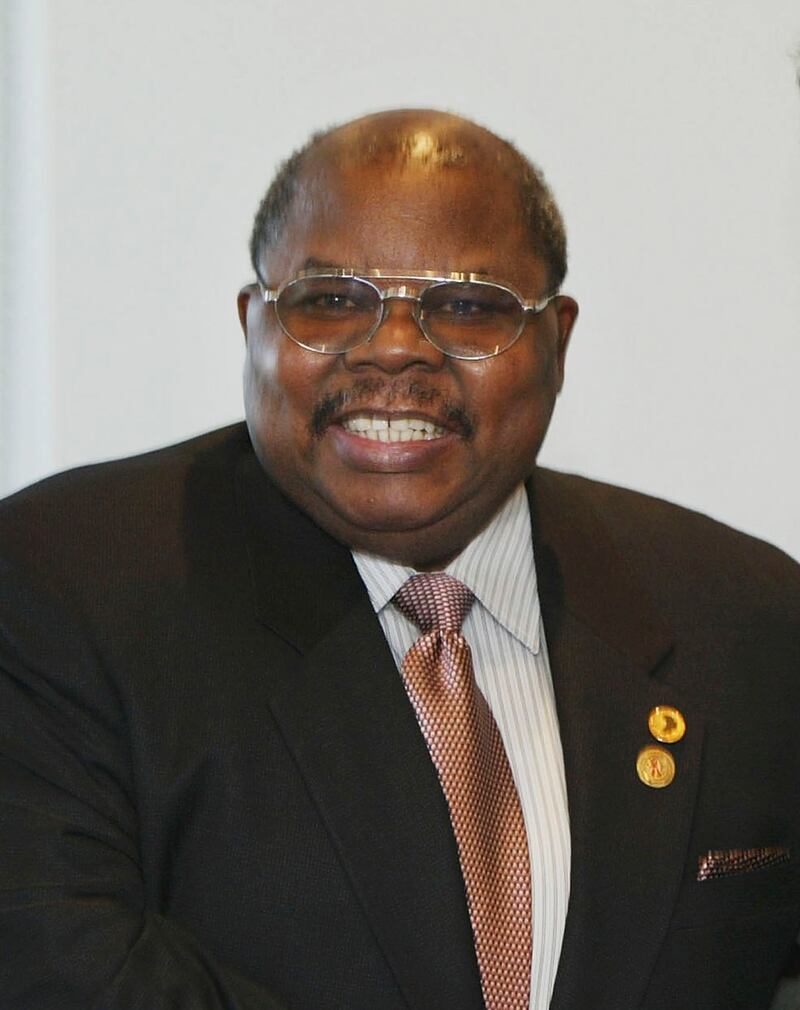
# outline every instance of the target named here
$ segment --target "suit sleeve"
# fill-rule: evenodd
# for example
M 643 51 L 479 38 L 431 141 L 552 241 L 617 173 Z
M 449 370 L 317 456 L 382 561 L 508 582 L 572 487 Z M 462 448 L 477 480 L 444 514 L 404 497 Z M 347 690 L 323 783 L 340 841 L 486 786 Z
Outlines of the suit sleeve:
M 188 928 L 164 915 L 154 900 L 139 852 L 135 781 L 130 754 L 130 712 L 125 710 L 103 666 L 102 648 L 77 632 L 80 625 L 62 603 L 44 602 L 0 565 L 0 952 L 0 1006 L 21 1010 L 288 1010 L 259 984 L 207 954 Z

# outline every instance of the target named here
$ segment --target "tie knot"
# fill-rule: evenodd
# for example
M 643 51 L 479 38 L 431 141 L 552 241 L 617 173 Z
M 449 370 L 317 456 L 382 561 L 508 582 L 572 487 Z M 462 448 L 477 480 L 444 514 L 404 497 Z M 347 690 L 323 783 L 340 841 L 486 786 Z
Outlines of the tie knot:
M 473 603 L 475 598 L 471 590 L 464 584 L 451 576 L 441 573 L 412 575 L 401 587 L 393 598 L 393 602 L 401 612 L 424 632 L 435 629 L 460 631 L 462 623 Z

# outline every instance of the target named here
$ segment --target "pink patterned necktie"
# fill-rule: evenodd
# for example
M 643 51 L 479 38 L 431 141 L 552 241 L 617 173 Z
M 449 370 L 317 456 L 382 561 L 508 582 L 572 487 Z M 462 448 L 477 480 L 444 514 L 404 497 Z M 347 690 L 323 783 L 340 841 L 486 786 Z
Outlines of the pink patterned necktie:
M 474 601 L 474 594 L 460 581 L 442 573 L 412 575 L 394 596 L 394 605 L 424 632 L 406 654 L 401 667 L 405 685 L 436 769 L 448 804 L 464 880 L 486 1010 L 527 1010 L 529 1005 L 531 957 L 531 886 L 527 840 L 520 802 L 499 731 L 487 702 L 476 685 L 469 646 L 461 632 L 461 625 Z

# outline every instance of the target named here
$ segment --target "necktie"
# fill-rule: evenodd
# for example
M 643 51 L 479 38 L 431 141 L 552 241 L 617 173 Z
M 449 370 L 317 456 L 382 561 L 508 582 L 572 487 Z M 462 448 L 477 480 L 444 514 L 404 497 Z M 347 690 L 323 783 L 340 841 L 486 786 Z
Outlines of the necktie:
M 403 658 L 402 669 L 405 685 L 436 769 L 448 804 L 464 880 L 486 1010 L 527 1010 L 529 1003 L 531 955 L 531 893 L 528 848 L 520 802 L 499 731 L 486 701 L 476 685 L 469 646 L 461 632 L 461 625 L 475 598 L 466 585 L 443 573 L 412 575 L 393 598 L 394 605 L 424 632 Z

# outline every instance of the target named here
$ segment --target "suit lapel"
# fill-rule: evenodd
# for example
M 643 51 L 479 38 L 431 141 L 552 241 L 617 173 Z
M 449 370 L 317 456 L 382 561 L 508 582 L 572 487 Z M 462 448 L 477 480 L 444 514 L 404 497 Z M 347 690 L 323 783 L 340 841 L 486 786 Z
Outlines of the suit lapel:
M 270 662 L 270 707 L 301 772 L 358 898 L 408 1005 L 420 1010 L 482 1010 L 483 1006 L 459 864 L 445 800 L 398 672 L 349 551 L 332 540 L 274 490 L 253 456 L 240 466 L 238 494 L 249 545 L 257 619 L 292 647 L 281 662 Z
M 671 637 L 640 588 L 628 573 L 628 561 L 617 552 L 602 521 L 585 498 L 561 492 L 558 476 L 539 471 L 531 490 L 535 551 L 545 631 L 555 689 L 566 772 L 572 848 L 571 892 L 564 940 L 551 1010 L 610 1010 L 639 1006 L 668 926 L 683 871 L 697 784 L 702 736 L 702 718 L 692 698 L 668 685 L 669 671 L 674 660 Z M 648 730 L 647 715 L 656 704 L 671 704 L 683 711 L 689 728 L 683 741 L 669 747 L 678 769 L 673 784 L 661 789 L 648 788 L 639 780 L 634 766 L 640 748 L 655 743 Z

